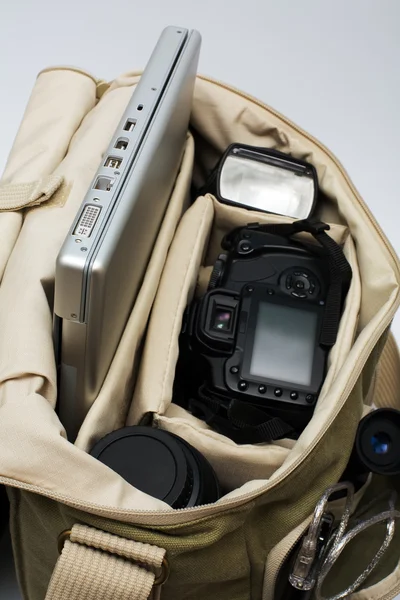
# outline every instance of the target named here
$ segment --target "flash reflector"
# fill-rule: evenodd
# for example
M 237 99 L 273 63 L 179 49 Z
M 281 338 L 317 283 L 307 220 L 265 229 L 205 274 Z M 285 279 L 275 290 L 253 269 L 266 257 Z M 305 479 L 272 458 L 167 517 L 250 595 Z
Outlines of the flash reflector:
M 308 219 L 313 212 L 318 192 L 318 181 L 315 169 L 311 164 L 277 151 L 266 148 L 258 148 L 233 143 L 227 150 L 222 158 L 214 175 L 215 190 L 217 197 L 220 202 L 231 204 L 254 210 L 282 215 L 296 219 Z

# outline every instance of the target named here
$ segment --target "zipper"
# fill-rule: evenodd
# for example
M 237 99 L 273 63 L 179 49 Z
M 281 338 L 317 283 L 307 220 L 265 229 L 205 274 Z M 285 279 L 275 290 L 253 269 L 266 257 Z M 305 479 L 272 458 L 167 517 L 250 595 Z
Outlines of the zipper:
M 374 334 L 367 345 L 363 350 L 341 395 L 335 411 L 324 428 L 316 437 L 313 443 L 278 477 L 256 490 L 219 503 L 206 504 L 202 506 L 163 511 L 119 509 L 87 502 L 77 501 L 70 497 L 63 494 L 58 494 L 32 485 L 19 482 L 8 478 L 0 477 L 0 483 L 20 489 L 37 493 L 75 508 L 106 517 L 117 518 L 128 516 L 135 519 L 135 523 L 140 523 L 150 525 L 167 525 L 193 521 L 209 515 L 209 507 L 217 508 L 219 504 L 220 512 L 241 507 L 248 502 L 255 499 L 267 491 L 275 488 L 285 479 L 290 476 L 315 448 L 336 419 L 355 384 L 368 358 L 376 344 L 392 320 L 399 305 L 400 301 L 399 293 L 385 316 L 376 328 Z M 199 78 L 234 93 L 271 113 L 317 146 L 331 159 L 343 176 L 352 192 L 358 201 L 391 257 L 393 261 L 398 281 L 400 278 L 400 265 L 396 254 L 370 210 L 354 186 L 344 168 L 332 153 L 320 142 L 277 111 L 266 104 L 234 87 L 205 76 L 199 76 Z

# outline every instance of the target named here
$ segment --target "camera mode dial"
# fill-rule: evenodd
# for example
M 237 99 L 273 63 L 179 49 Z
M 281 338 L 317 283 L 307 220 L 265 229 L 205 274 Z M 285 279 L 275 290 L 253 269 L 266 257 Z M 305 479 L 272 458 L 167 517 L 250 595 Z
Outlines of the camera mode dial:
M 320 292 L 320 287 L 317 277 L 310 271 L 301 267 L 293 267 L 286 270 L 282 273 L 280 280 L 280 287 L 283 292 L 295 298 L 304 299 L 313 299 L 317 298 Z
M 227 255 L 223 254 L 220 254 L 214 265 L 212 273 L 209 280 L 208 291 L 212 290 L 216 288 L 220 285 L 225 268 L 225 266 L 227 259 Z

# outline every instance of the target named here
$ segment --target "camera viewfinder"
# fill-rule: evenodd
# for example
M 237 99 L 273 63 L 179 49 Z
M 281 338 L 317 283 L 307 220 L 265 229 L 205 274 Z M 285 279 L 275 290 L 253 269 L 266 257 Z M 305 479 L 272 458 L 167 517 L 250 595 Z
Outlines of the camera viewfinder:
M 216 307 L 215 309 L 212 328 L 217 331 L 230 331 L 232 324 L 233 310 L 229 308 L 223 307 Z

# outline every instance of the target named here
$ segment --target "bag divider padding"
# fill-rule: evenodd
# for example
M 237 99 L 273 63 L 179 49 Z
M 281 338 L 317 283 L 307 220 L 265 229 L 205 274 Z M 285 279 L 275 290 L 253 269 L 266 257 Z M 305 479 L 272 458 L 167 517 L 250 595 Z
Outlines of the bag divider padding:
M 267 444 L 249 444 L 239 445 L 215 431 L 180 407 L 173 405 L 173 384 L 179 351 L 178 341 L 184 310 L 195 294 L 203 293 L 198 284 L 200 265 L 209 272 L 209 260 L 214 261 L 221 250 L 221 238 L 233 228 L 257 220 L 262 223 L 279 222 L 279 217 L 254 212 L 222 204 L 210 195 L 199 198 L 183 217 L 170 251 L 158 292 L 150 322 L 139 375 L 128 420 L 129 424 L 138 424 L 149 413 L 154 413 L 154 422 L 156 426 L 180 435 L 204 454 L 213 466 L 223 487 L 231 491 L 253 479 L 268 480 L 283 463 L 296 444 L 291 440 L 280 440 Z M 315 436 L 324 425 L 335 401 L 328 393 L 336 375 L 349 353 L 356 333 L 361 296 L 361 292 L 356 254 L 351 236 L 343 225 L 333 225 L 329 234 L 339 243 L 343 244 L 345 254 L 351 265 L 353 272 L 352 282 L 347 296 L 336 343 L 329 356 L 328 370 L 315 413 L 324 415 L 314 418 L 308 427 L 313 428 Z M 202 286 L 206 283 L 201 275 Z

